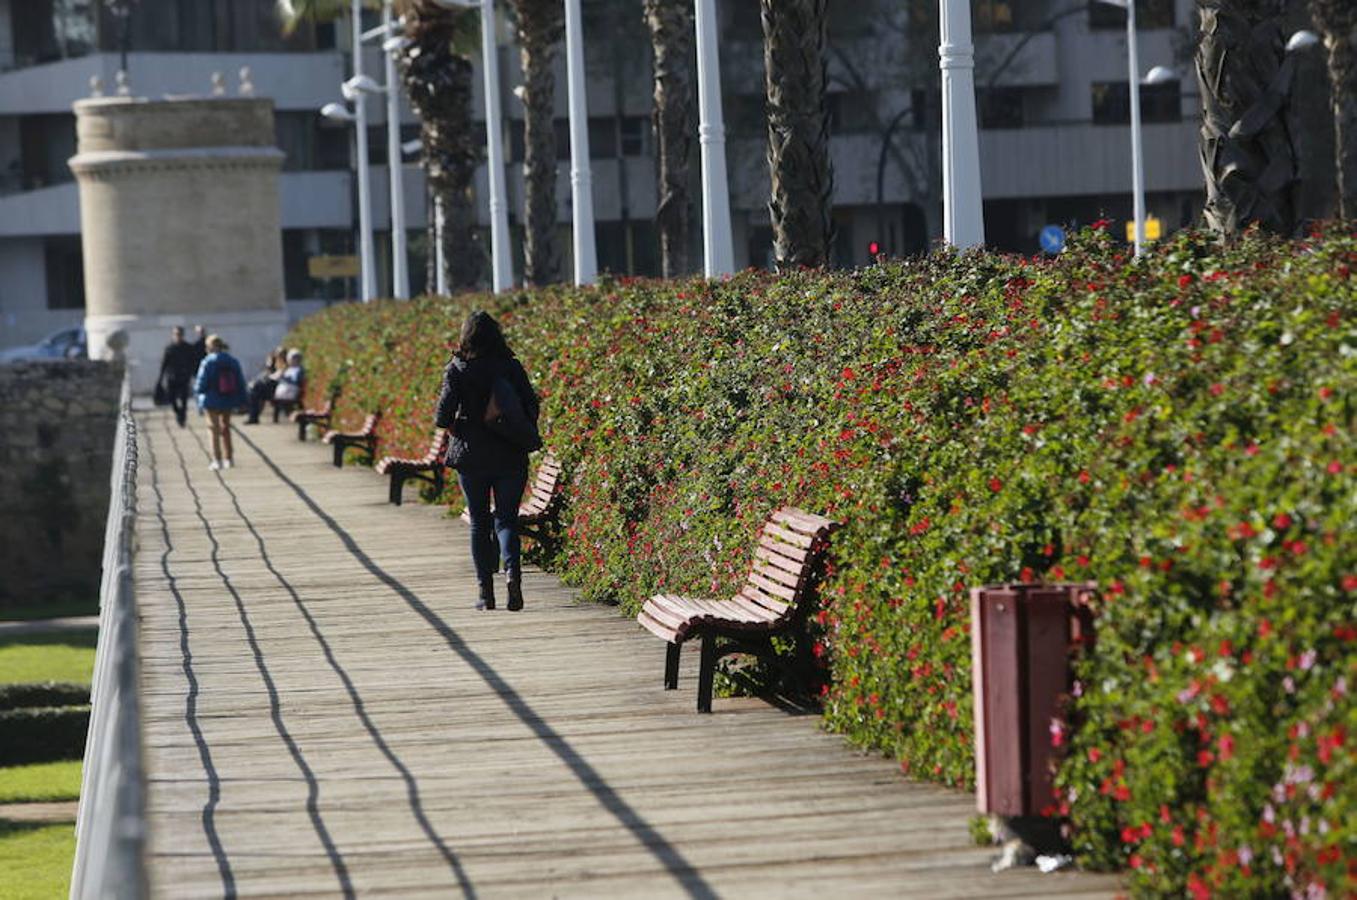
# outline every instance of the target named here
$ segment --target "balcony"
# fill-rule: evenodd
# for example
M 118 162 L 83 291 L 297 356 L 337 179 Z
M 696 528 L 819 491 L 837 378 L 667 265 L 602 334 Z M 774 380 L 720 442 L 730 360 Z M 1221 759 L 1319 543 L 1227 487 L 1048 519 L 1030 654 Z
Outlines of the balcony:
M 272 98 L 277 109 L 314 109 L 334 98 L 343 75 L 343 58 L 333 51 L 313 53 L 132 53 L 129 58 L 133 94 L 147 97 L 210 93 L 212 72 L 220 72 L 226 77 L 228 90 L 234 92 L 240 67 L 250 66 L 256 96 Z M 74 101 L 90 96 L 90 77 L 97 76 L 103 80 L 105 94 L 113 94 L 119 61 L 117 54 L 99 54 L 0 73 L 0 107 L 8 116 L 69 112 Z

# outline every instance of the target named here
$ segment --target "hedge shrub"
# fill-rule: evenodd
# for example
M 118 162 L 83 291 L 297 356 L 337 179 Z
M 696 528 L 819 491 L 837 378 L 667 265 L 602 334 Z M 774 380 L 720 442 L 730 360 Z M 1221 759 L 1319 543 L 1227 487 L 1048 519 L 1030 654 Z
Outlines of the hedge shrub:
M 50 681 L 45 682 L 10 684 L 0 684 L 0 710 L 4 710 L 25 707 L 88 706 L 90 702 L 90 688 L 86 685 Z
M 91 708 L 84 707 L 38 707 L 0 710 L 0 731 L 5 737 L 0 743 L 0 767 L 58 760 L 81 759 L 84 752 Z
M 571 476 L 559 570 L 587 596 L 633 611 L 654 590 L 723 594 L 744 575 L 753 532 L 772 507 L 791 502 L 842 519 L 814 646 L 831 675 L 824 691 L 826 724 L 859 745 L 894 755 L 908 774 L 961 786 L 973 781 L 967 586 L 999 581 L 1090 580 L 1101 586 L 1097 645 L 1079 664 L 1079 688 L 1068 721 L 1051 723 L 1052 740 L 1068 751 L 1050 810 L 1068 817 L 1081 860 L 1096 867 L 1129 866 L 1135 890 L 1234 895 L 1357 891 L 1357 774 L 1353 770 L 1357 620 L 1356 318 L 1353 235 L 1336 226 L 1295 244 L 1252 235 L 1227 248 L 1184 232 L 1135 263 L 1101 231 L 1085 232 L 1055 261 L 972 253 L 893 262 L 850 273 L 742 274 L 722 283 L 613 281 L 592 288 L 334 307 L 301 323 L 290 340 L 307 351 L 313 396 L 342 381 L 341 418 L 354 425 L 369 407 L 382 407 L 384 452 L 424 450 L 441 369 L 463 313 L 481 303 L 499 315 L 544 397 L 544 429 Z

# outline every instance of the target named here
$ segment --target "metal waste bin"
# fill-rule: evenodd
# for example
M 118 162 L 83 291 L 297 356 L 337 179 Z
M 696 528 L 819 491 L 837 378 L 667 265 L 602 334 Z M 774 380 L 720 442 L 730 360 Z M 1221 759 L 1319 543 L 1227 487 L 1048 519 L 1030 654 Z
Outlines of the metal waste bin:
M 1052 803 L 1052 777 L 1059 750 L 1052 745 L 1052 721 L 1060 717 L 1062 698 L 1072 689 L 1071 649 L 1092 639 L 1092 617 L 1086 601 L 1095 584 L 1003 584 L 971 589 L 971 612 L 978 811 L 1003 816 L 1035 816 Z

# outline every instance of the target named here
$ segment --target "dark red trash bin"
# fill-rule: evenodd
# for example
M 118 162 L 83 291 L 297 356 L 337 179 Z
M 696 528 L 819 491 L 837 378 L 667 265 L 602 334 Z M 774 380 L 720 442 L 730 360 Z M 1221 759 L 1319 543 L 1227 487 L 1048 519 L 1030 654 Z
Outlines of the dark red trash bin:
M 1051 783 L 1058 750 L 1051 745 L 1051 722 L 1060 716 L 1062 699 L 1073 687 L 1071 651 L 1076 644 L 1092 640 L 1092 619 L 1086 600 L 1095 587 L 1091 584 L 1003 584 L 971 589 L 971 612 L 978 811 L 1003 816 L 1036 816 L 1052 802 Z

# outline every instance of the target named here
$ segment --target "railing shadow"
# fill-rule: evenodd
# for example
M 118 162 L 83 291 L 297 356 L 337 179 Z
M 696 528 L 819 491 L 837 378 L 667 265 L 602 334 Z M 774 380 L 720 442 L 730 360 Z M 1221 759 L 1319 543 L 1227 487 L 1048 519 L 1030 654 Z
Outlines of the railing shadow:
M 196 515 L 202 525 L 211 546 L 210 560 L 217 575 L 233 600 L 256 666 L 268 694 L 271 721 L 307 785 L 306 809 L 314 830 L 323 846 L 344 896 L 349 899 L 355 896 L 346 861 L 338 849 L 318 809 L 319 783 L 313 771 L 282 717 L 280 696 L 267 663 L 242 597 L 220 562 L 220 544 L 210 522 L 204 513 L 201 498 L 193 483 L 184 454 L 179 448 L 166 418 L 162 422 L 179 462 L 186 486 L 193 500 Z
M 572 747 L 568 740 L 553 729 L 510 684 L 409 588 L 385 570 L 366 554 L 349 533 L 316 503 L 302 487 L 284 473 L 256 442 L 236 427 L 236 434 L 284 484 L 288 486 L 340 541 L 355 560 L 399 597 L 443 638 L 451 650 L 476 672 L 519 720 L 568 767 L 579 783 L 656 858 L 691 897 L 707 900 L 718 896 L 692 864 L 606 782 L 598 771 Z
M 213 762 L 211 752 L 198 720 L 197 705 L 200 688 L 193 667 L 193 657 L 189 642 L 187 606 L 176 576 L 168 563 L 175 549 L 167 520 L 154 439 L 147 433 L 146 448 L 151 465 L 151 487 L 156 499 L 156 513 L 165 547 L 160 559 L 161 572 L 177 607 L 182 670 L 189 687 L 186 698 L 184 720 L 190 730 L 208 781 L 208 799 L 203 808 L 201 821 L 222 881 L 223 895 L 229 899 L 237 896 L 235 877 L 216 826 L 216 811 L 221 795 L 221 780 Z
M 238 517 L 253 537 L 265 567 L 288 595 L 296 608 L 305 620 L 312 635 L 321 648 L 327 663 L 342 683 L 351 701 L 355 713 L 374 744 L 397 772 L 405 785 L 411 810 L 420 828 L 446 861 L 466 897 L 473 898 L 477 895 L 459 859 L 434 828 L 425 811 L 416 778 L 387 742 L 368 713 L 361 695 L 349 674 L 339 662 L 313 615 L 295 588 L 277 569 L 259 532 L 240 504 L 238 496 L 220 473 L 216 472 L 217 481 L 230 499 Z M 203 438 L 194 431 L 193 436 L 205 458 L 210 458 Z

